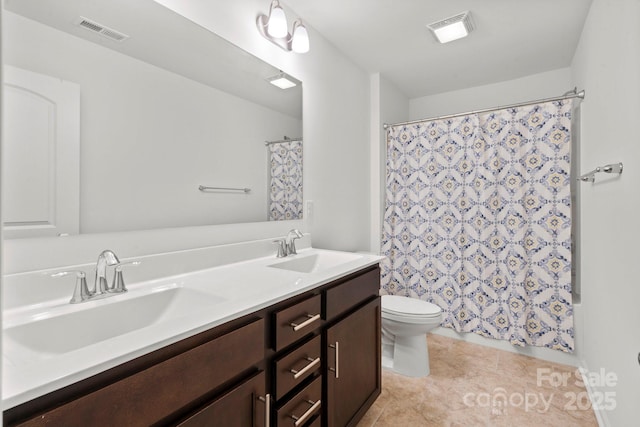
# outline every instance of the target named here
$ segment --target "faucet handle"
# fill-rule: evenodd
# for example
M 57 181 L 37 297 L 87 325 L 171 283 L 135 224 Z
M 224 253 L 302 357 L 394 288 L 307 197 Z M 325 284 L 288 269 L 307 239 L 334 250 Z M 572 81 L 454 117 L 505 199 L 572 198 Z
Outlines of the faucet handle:
M 119 262 L 116 266 L 114 270 L 114 276 L 112 286 L 107 292 L 114 293 L 121 293 L 128 292 L 124 282 L 122 268 L 126 266 L 136 266 L 142 263 L 140 261 L 129 261 L 125 262 Z
M 279 258 L 286 257 L 288 253 L 287 254 L 286 241 L 283 239 L 276 239 L 278 240 L 273 240 L 272 244 L 273 243 L 278 245 L 277 258 Z
M 62 277 L 75 273 L 76 275 L 76 282 L 73 295 L 70 301 L 71 304 L 79 303 L 85 301 L 91 297 L 91 294 L 88 289 L 86 280 L 86 276 L 85 272 L 78 270 L 69 270 L 51 274 L 51 277 L 57 278 Z

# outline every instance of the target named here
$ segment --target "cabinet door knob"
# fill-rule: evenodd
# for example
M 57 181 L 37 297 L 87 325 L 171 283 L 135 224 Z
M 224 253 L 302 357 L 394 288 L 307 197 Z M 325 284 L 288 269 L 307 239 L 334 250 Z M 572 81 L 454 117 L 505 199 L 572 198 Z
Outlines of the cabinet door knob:
M 310 363 L 305 366 L 305 367 L 298 371 L 299 370 L 290 369 L 290 372 L 295 375 L 293 375 L 294 379 L 298 379 L 301 376 L 320 363 L 320 357 L 315 358 L 315 359 L 308 357 L 306 358 Z
M 319 408 L 321 404 L 321 400 L 316 400 L 318 401 L 314 402 L 310 400 L 306 400 L 306 402 L 312 405 L 306 412 L 299 417 L 296 416 L 292 414 L 288 416 L 291 418 L 295 421 L 294 424 L 296 427 L 306 422 L 307 419 Z
M 339 342 L 337 341 L 336 340 L 335 345 L 329 345 L 330 348 L 334 348 L 335 350 L 335 369 L 333 368 L 328 368 L 330 372 L 331 371 L 335 373 L 335 378 L 338 379 L 339 377 Z
M 306 314 L 307 320 L 299 324 L 292 322 L 289 325 L 294 328 L 292 329 L 297 332 L 298 331 L 303 328 L 320 319 L 320 314 L 316 314 L 314 315 L 310 314 Z

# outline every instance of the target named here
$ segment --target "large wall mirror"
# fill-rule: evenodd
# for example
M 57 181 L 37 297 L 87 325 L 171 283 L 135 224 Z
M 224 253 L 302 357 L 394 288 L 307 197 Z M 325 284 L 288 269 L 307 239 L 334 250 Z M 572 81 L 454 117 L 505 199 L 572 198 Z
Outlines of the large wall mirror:
M 3 214 L 6 238 L 67 234 L 123 231 L 302 218 L 302 84 L 283 90 L 268 82 L 280 71 L 152 0 L 5 0 L 3 32 L 4 80 L 6 137 L 4 141 L 3 176 Z

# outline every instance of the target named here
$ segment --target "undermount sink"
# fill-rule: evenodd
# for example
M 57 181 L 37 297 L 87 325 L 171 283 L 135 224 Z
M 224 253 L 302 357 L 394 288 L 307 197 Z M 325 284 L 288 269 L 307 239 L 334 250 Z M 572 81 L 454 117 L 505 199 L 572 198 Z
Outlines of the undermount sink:
M 169 287 L 155 290 L 132 298 L 117 300 L 106 299 L 98 301 L 100 304 L 96 306 L 79 307 L 80 310 L 35 320 L 5 329 L 5 337 L 24 347 L 42 354 L 60 354 L 69 352 L 170 319 L 177 318 L 225 301 L 223 298 L 190 289 L 178 287 Z
M 305 273 L 313 273 L 328 269 L 348 262 L 356 260 L 362 257 L 361 255 L 351 253 L 335 252 L 320 252 L 309 255 L 293 255 L 292 259 L 269 265 L 270 267 Z

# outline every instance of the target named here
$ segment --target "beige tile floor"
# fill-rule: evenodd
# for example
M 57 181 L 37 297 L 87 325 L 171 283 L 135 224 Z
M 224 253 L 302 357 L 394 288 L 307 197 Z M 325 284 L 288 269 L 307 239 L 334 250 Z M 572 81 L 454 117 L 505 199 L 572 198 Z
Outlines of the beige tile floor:
M 402 376 L 383 369 L 382 380 L 382 393 L 357 427 L 411 427 L 415 426 L 462 427 L 491 426 L 540 427 L 599 426 L 587 400 L 585 388 L 576 376 L 575 368 L 436 335 L 430 333 L 428 340 L 431 373 L 428 377 L 416 379 Z

